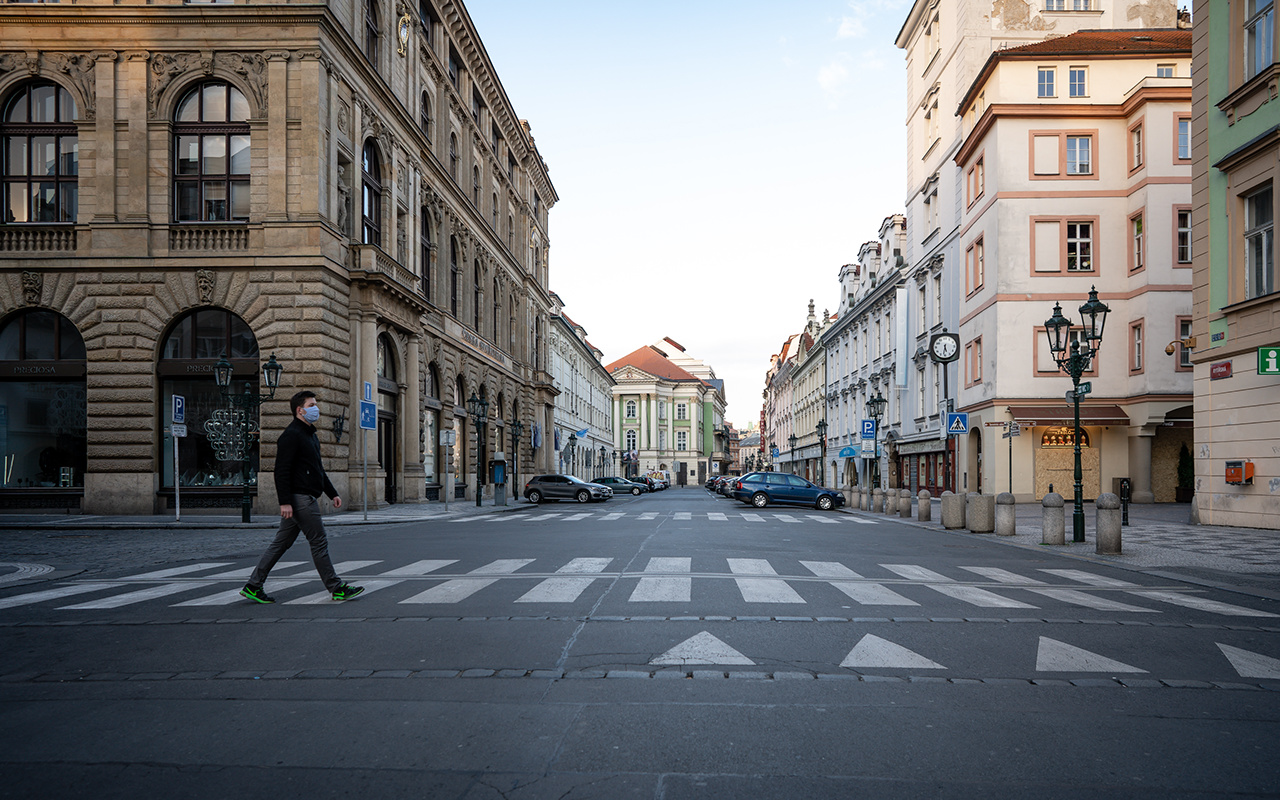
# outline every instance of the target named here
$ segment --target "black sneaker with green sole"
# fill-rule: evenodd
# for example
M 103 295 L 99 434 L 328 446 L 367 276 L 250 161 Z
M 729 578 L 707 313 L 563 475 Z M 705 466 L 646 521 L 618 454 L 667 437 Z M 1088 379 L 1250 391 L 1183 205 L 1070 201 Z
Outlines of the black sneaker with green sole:
M 263 604 L 270 604 L 275 602 L 274 598 L 266 594 L 263 588 L 257 588 L 247 585 L 240 590 L 240 595 L 255 602 Z
M 343 582 L 337 589 L 332 592 L 332 599 L 335 601 L 343 601 L 352 599 L 360 594 L 364 591 L 364 587 L 354 586 Z

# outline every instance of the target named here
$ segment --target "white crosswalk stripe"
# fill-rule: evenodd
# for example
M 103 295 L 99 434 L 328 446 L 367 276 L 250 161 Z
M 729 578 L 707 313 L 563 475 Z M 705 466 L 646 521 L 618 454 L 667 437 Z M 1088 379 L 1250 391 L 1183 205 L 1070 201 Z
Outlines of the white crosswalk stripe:
M 657 516 L 657 512 L 646 512 L 639 515 L 638 519 L 643 521 L 646 520 L 654 520 Z
M 690 602 L 692 580 L 688 577 L 667 576 L 669 577 L 641 577 L 628 602 Z M 656 557 L 650 559 L 644 571 L 648 573 L 687 573 L 691 571 L 692 558 L 683 557 Z
M 516 513 L 514 514 L 499 514 L 493 516 L 493 521 L 498 522 L 505 522 L 527 518 L 529 514 L 521 513 Z
M 125 584 L 103 582 L 105 583 L 72 584 L 50 589 L 0 599 L 0 609 L 4 609 L 44 602 L 50 600 L 56 600 L 66 597 L 117 588 Z
M 613 512 L 607 514 L 602 517 L 602 521 L 611 521 L 619 519 L 625 517 L 625 512 Z
M 727 521 L 727 516 L 723 513 L 715 512 L 711 512 L 707 514 L 709 521 Z
M 208 587 L 209 583 L 193 582 L 164 584 L 82 603 L 60 607 L 60 610 L 74 610 L 111 609 L 155 599 L 184 591 L 188 591 Z
M 1176 592 L 1147 590 L 1129 592 L 1132 594 L 1192 609 L 1233 616 L 1264 617 L 1276 617 L 1276 614 L 1215 601 L 1196 595 L 1184 594 Z
M 687 521 L 691 519 L 691 512 L 675 512 L 673 516 L 674 520 L 679 521 Z
M 534 522 L 539 521 L 543 521 L 557 518 L 561 516 L 561 512 L 555 512 L 551 513 L 547 513 L 529 518 L 529 521 Z
M 241 587 L 221 591 L 211 595 L 173 604 L 174 607 L 197 607 L 227 605 L 246 600 L 240 594 Z M 288 589 L 311 582 L 315 578 L 270 578 L 269 583 L 270 592 L 277 592 L 283 589 Z
M 564 518 L 564 521 L 576 521 L 584 519 L 593 516 L 591 512 L 581 513 L 572 514 Z
M 559 577 L 545 579 L 515 601 L 519 603 L 570 603 L 575 601 L 590 585 L 596 579 L 593 577 Z M 578 575 L 602 572 L 613 559 L 609 558 L 576 558 L 558 570 L 558 574 Z
M 838 524 L 838 520 L 833 518 L 816 515 L 806 515 L 806 518 L 825 524 Z
M 744 601 L 756 603 L 793 603 L 802 604 L 807 602 L 787 584 L 785 580 L 774 578 L 735 578 Z M 777 574 L 766 559 L 727 559 L 730 571 L 736 575 L 773 575 Z
M 490 578 L 461 578 L 448 580 L 414 596 L 399 602 L 403 604 L 432 603 L 455 603 L 467 598 L 484 588 L 498 581 L 497 577 Z M 501 559 L 467 573 L 471 575 L 509 575 L 533 562 L 535 559 Z
M 875 520 L 855 515 L 848 518 L 853 522 L 864 525 L 871 524 L 878 524 Z
M 752 522 L 764 522 L 764 519 L 759 514 L 751 513 L 743 513 L 741 516 L 746 520 Z
M 229 563 L 219 562 L 217 563 L 201 563 L 123 577 L 118 580 L 133 581 L 154 581 L 201 571 L 208 569 L 212 569 L 229 566 Z
M 774 518 L 785 523 L 799 524 L 802 521 L 789 515 L 785 514 L 776 514 Z
M 979 607 L 988 608 L 1037 608 L 1035 606 L 1011 599 L 977 587 L 958 585 L 953 585 L 955 581 L 931 570 L 916 565 L 882 564 L 880 566 L 913 581 L 917 581 L 940 593 Z
M 1089 585 L 1106 588 L 1137 588 L 1137 584 L 1071 569 L 1043 569 L 1041 571 L 1071 580 Z
M 917 606 L 917 603 L 877 583 L 867 583 L 862 576 L 838 562 L 822 562 L 802 561 L 801 564 L 819 577 L 838 579 L 830 581 L 831 585 L 861 605 L 882 605 Z

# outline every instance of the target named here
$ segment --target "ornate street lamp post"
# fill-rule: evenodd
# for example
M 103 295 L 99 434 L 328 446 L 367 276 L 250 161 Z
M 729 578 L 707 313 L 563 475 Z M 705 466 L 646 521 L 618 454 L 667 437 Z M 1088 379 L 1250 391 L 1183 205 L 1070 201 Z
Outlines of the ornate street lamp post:
M 254 440 L 259 439 L 258 412 L 261 404 L 274 398 L 283 370 L 273 352 L 262 369 L 264 385 L 269 389 L 267 394 L 252 393 L 246 383 L 243 394 L 233 394 L 230 388 L 234 369 L 224 353 L 214 368 L 215 381 L 228 408 L 215 410 L 203 426 L 218 460 L 242 462 L 242 523 L 251 522 L 252 499 L 250 493 L 250 461 Z
M 878 441 L 881 421 L 887 401 L 878 389 L 876 395 L 868 400 L 866 404 L 866 414 L 876 422 L 876 433 L 875 446 L 876 454 L 873 460 L 876 464 L 877 468 L 877 474 L 875 484 L 879 484 L 879 477 L 878 462 L 879 458 Z M 868 475 L 868 483 L 871 485 L 870 475 Z
M 467 403 L 468 413 L 474 423 L 476 434 L 476 477 L 475 498 L 477 507 L 481 506 L 484 477 L 483 451 L 484 431 L 487 421 L 487 415 L 489 404 L 485 398 L 479 397 L 473 392 Z
M 572 475 L 574 471 L 574 466 L 573 462 L 577 441 L 576 434 L 572 433 L 568 436 L 568 441 L 564 451 L 566 466 L 566 473 Z
M 797 437 L 794 433 L 788 436 L 788 440 L 790 447 L 792 474 L 797 474 L 795 464 L 794 453 L 797 440 Z
M 1098 352 L 1109 307 L 1099 301 L 1096 287 L 1091 287 L 1087 300 L 1079 309 L 1083 330 L 1076 336 L 1071 335 L 1071 321 L 1062 315 L 1060 303 L 1055 303 L 1053 315 L 1045 324 L 1049 346 L 1059 369 L 1072 377 L 1073 389 L 1070 394 L 1074 410 L 1074 480 L 1073 543 L 1085 542 L 1085 526 L 1083 502 L 1081 450 L 1080 398 L 1085 392 L 1080 391 L 1080 377 L 1091 368 L 1092 360 Z
M 519 484 L 518 478 L 519 460 L 519 451 L 518 444 L 524 428 L 523 424 L 517 420 L 514 414 L 509 424 L 511 437 L 513 484 L 513 496 L 518 497 L 521 490 Z
M 599 449 L 599 458 L 597 462 L 597 470 L 596 477 L 602 477 L 604 473 L 604 468 L 607 462 L 606 456 L 607 452 L 605 447 L 602 444 Z
M 825 419 L 820 419 L 816 425 L 816 429 L 819 439 L 820 444 L 819 485 L 825 485 L 825 457 L 827 426 Z

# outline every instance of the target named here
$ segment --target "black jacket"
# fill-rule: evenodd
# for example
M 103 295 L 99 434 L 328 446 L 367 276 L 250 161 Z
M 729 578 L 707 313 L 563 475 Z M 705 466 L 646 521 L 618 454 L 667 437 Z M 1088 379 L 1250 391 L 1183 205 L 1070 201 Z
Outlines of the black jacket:
M 322 493 L 331 498 L 339 496 L 322 467 L 321 453 L 315 427 L 295 418 L 281 435 L 278 441 L 274 478 L 280 504 L 292 504 L 292 496 L 300 494 L 318 498 Z

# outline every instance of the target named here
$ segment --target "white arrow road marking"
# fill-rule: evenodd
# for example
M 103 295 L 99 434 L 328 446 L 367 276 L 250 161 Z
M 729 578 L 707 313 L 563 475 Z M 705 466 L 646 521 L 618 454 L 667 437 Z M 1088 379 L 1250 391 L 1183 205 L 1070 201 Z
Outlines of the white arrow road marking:
M 1039 640 L 1036 670 L 1042 672 L 1097 672 L 1146 673 L 1146 671 L 1065 643 L 1042 636 Z
M 1215 601 L 1196 595 L 1191 595 L 1174 592 L 1150 590 L 1146 591 L 1132 591 L 1131 594 L 1197 610 L 1232 616 L 1259 617 L 1276 617 L 1276 614 Z
M 914 565 L 890 564 L 881 564 L 882 567 L 898 574 L 912 581 L 918 581 L 935 591 L 973 605 L 985 608 L 1037 608 L 1034 606 L 1001 596 L 977 587 L 954 585 L 955 581 L 939 573 Z
M 783 580 L 779 578 L 737 578 L 735 580 L 745 601 L 763 603 L 789 603 L 802 604 L 807 602 Z M 777 575 L 766 559 L 727 559 L 730 570 L 733 574 L 748 575 Z
M 843 579 L 847 580 L 832 580 L 830 584 L 858 603 L 864 605 L 884 605 L 917 606 L 917 603 L 879 584 L 855 581 L 866 581 L 862 576 L 837 562 L 819 562 L 801 561 L 800 563 L 819 577 Z
M 841 666 L 848 668 L 927 669 L 945 669 L 947 668 L 902 646 L 871 634 L 866 634 L 842 661 Z
M 1269 679 L 1280 679 L 1280 659 L 1274 658 L 1223 644 L 1218 642 L 1217 645 L 1241 677 Z
M 416 595 L 401 601 L 400 604 L 419 603 L 457 603 L 500 579 L 496 578 L 459 578 L 446 581 Z M 492 562 L 468 573 L 470 575 L 504 575 L 513 573 L 534 561 L 534 559 L 504 559 Z
M 542 581 L 515 601 L 519 603 L 570 603 L 575 601 L 590 585 L 595 580 L 594 576 L 583 578 L 549 578 Z M 602 572 L 613 559 L 609 558 L 576 558 L 557 570 L 557 574 L 582 574 Z
M 628 602 L 679 602 L 688 603 L 691 599 L 691 577 L 641 577 Z M 650 559 L 644 572 L 663 573 L 689 573 L 691 569 L 691 558 L 657 557 Z
M 115 588 L 124 585 L 117 583 L 91 583 L 87 584 L 71 584 L 52 589 L 44 590 L 0 599 L 0 609 L 4 609 L 46 601 L 74 595 Z
M 649 663 L 653 665 L 754 665 L 754 662 L 710 633 L 703 631 L 669 650 Z

